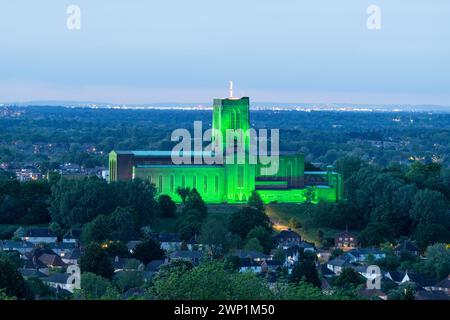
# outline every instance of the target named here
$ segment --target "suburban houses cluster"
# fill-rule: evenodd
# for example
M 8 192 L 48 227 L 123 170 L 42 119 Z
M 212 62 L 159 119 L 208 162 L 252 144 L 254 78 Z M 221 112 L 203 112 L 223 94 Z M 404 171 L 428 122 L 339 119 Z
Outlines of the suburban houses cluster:
M 310 252 L 318 257 L 316 265 L 318 271 L 322 276 L 322 289 L 326 290 L 330 288 L 331 279 L 341 274 L 345 268 L 352 268 L 370 282 L 374 282 L 377 277 L 382 281 L 388 279 L 398 284 L 413 282 L 420 287 L 415 294 L 415 298 L 421 300 L 445 300 L 450 299 L 450 277 L 437 281 L 412 272 L 402 272 L 387 270 L 377 270 L 377 260 L 385 258 L 386 254 L 375 248 L 359 248 L 356 236 L 347 231 L 340 232 L 335 239 L 336 247 L 328 250 L 318 249 L 312 244 L 302 240 L 301 235 L 290 229 L 280 231 L 274 238 L 277 247 L 269 255 L 257 251 L 235 250 L 229 254 L 237 263 L 237 271 L 242 272 L 252 272 L 266 278 L 269 283 L 275 283 L 281 269 L 291 273 L 294 266 L 299 260 L 303 252 Z M 60 239 L 48 228 L 35 228 L 25 229 L 21 227 L 15 231 L 14 240 L 0 240 L 0 251 L 16 252 L 20 255 L 21 263 L 20 272 L 24 278 L 36 277 L 49 286 L 59 290 L 65 290 L 71 292 L 80 288 L 80 280 L 78 264 L 83 251 L 80 241 L 81 230 L 77 229 L 70 230 Z M 153 236 L 158 240 L 165 253 L 165 259 L 155 260 L 145 264 L 133 258 L 117 256 L 111 259 L 115 273 L 134 271 L 142 272 L 143 277 L 146 281 L 150 280 L 161 267 L 173 260 L 179 259 L 189 261 L 195 265 L 199 264 L 203 258 L 209 254 L 206 246 L 199 243 L 194 239 L 184 243 L 176 233 L 157 233 Z M 415 255 L 419 255 L 419 249 L 412 241 L 404 241 L 395 248 L 396 253 L 407 251 Z M 387 295 L 380 288 L 370 287 L 360 291 L 361 296 L 375 297 L 382 299 L 387 299 Z M 130 254 L 141 241 L 137 240 L 126 243 Z M 284 261 L 275 258 L 276 251 L 283 251 Z M 332 251 L 337 248 L 343 251 L 339 256 L 332 257 Z M 139 289 L 135 289 L 132 293 L 126 294 L 140 295 Z

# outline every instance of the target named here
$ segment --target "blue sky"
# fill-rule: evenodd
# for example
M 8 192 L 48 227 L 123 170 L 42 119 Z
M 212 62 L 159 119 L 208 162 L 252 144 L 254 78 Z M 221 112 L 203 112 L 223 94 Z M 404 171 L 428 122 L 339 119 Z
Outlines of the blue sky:
M 19 0 L 2 2 L 0 9 L 0 101 L 59 100 L 82 100 L 124 103 L 177 102 L 208 102 L 214 97 L 226 96 L 228 80 L 234 80 L 237 95 L 249 95 L 253 101 L 278 102 L 306 102 L 428 104 L 450 105 L 450 1 L 446 0 L 310 0 L 225 0 L 70 0 Z M 71 4 L 79 5 L 81 12 L 81 30 L 69 31 L 66 27 L 66 7 Z M 381 7 L 381 30 L 368 30 L 366 9 L 371 3 Z

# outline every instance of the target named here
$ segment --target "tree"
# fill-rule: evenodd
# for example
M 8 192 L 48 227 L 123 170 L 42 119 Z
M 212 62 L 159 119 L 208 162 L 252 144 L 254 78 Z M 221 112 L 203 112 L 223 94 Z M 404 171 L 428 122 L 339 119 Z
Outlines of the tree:
M 265 211 L 264 206 L 264 204 L 260 196 L 257 191 L 253 190 L 247 202 L 248 206 L 255 208 L 261 212 L 263 212 Z
M 176 190 L 176 192 L 180 197 L 184 205 L 186 203 L 186 199 L 189 194 L 190 194 L 191 190 L 189 187 L 177 187 Z
M 150 237 L 145 239 L 134 248 L 133 257 L 141 261 L 145 264 L 147 264 L 152 261 L 162 259 L 164 256 L 164 251 L 160 248 L 160 243 L 152 238 Z
M 108 291 L 113 289 L 111 282 L 107 279 L 96 274 L 87 272 L 81 274 L 81 287 L 80 291 L 75 295 L 82 298 L 90 300 L 100 300 Z
M 294 283 L 305 282 L 320 288 L 321 287 L 321 283 L 315 264 L 315 258 L 311 255 L 304 255 L 303 259 L 302 259 L 294 265 L 292 272 L 289 278 L 289 281 Z
M 161 213 L 163 217 L 174 217 L 176 213 L 177 209 L 175 202 L 173 201 L 169 195 L 164 194 L 159 196 L 158 201 L 159 205 L 161 209 Z
M 362 162 L 359 158 L 351 156 L 345 156 L 345 157 L 337 159 L 335 163 L 336 169 L 339 172 L 344 176 L 344 179 L 347 179 L 351 177 L 353 173 L 357 172 L 362 166 Z
M 111 238 L 114 240 L 124 241 L 128 241 L 136 239 L 136 234 L 138 233 L 138 229 L 135 222 L 137 214 L 132 208 L 124 208 L 118 207 L 111 215 L 109 218 L 110 222 L 109 224 L 111 229 Z
M 207 207 L 200 195 L 195 188 L 190 191 L 185 201 L 185 205 L 183 209 L 183 212 L 187 212 L 191 210 L 195 210 L 199 212 L 201 215 L 201 219 L 205 219 L 207 215 Z
M 259 243 L 262 247 L 264 253 L 269 254 L 273 247 L 274 247 L 274 243 L 273 238 L 271 233 L 268 229 L 261 226 L 257 226 L 248 232 L 247 237 L 247 239 L 256 238 L 259 242 Z
M 359 241 L 363 247 L 364 246 L 379 245 L 380 243 L 387 242 L 393 239 L 390 233 L 390 227 L 384 223 L 380 223 L 370 222 L 367 226 L 359 235 Z
M 167 300 L 213 300 L 220 299 L 235 300 L 244 299 L 249 300 L 274 298 L 268 286 L 264 281 L 252 273 L 233 273 L 226 271 L 223 263 L 215 261 L 209 261 L 203 263 L 196 267 L 188 269 L 173 271 L 162 276 L 155 277 L 154 286 L 152 290 L 153 295 L 158 299 Z
M 245 239 L 249 231 L 256 227 L 261 226 L 269 231 L 271 228 L 271 223 L 269 217 L 263 213 L 256 209 L 251 207 L 244 207 L 231 215 L 229 222 L 229 228 L 230 232 L 234 233 Z
M 423 261 L 424 269 L 428 276 L 440 280 L 446 278 L 450 273 L 450 251 L 444 243 L 437 243 L 430 246 L 426 249 L 425 255 L 427 259 Z
M 414 232 L 414 238 L 416 239 L 418 247 L 423 251 L 428 246 L 438 242 L 450 242 L 450 233 L 446 227 L 441 224 L 429 223 L 420 223 L 416 228 Z
M 264 249 L 257 238 L 249 238 L 247 242 L 244 247 L 244 250 L 249 251 L 255 251 L 260 252 L 262 253 Z
M 81 239 L 83 243 L 87 244 L 93 242 L 102 242 L 108 240 L 112 240 L 112 231 L 110 218 L 104 215 L 99 215 L 88 223 L 83 226 L 82 230 Z
M 221 252 L 225 252 L 228 248 L 229 242 L 228 231 L 225 223 L 221 220 L 214 218 L 213 219 L 209 219 L 204 222 L 201 228 L 200 235 L 199 239 L 200 243 L 208 245 L 211 249 L 214 256 Z
M 106 250 L 102 248 L 99 244 L 95 243 L 90 243 L 86 248 L 83 254 L 80 259 L 80 268 L 82 272 L 90 272 L 108 279 L 112 278 L 114 271 L 111 260 Z
M 446 205 L 444 197 L 441 192 L 425 189 L 417 192 L 412 201 L 412 207 L 410 211 L 410 215 L 414 222 L 416 226 L 421 223 L 426 224 L 434 223 L 435 224 L 441 224 L 447 227 L 450 227 L 450 214 Z
M 364 283 L 365 282 L 363 277 L 357 272 L 354 269 L 350 268 L 344 268 L 340 274 L 334 279 L 333 284 L 334 285 L 338 287 L 346 287 L 357 286 Z
M 176 223 L 176 229 L 180 235 L 181 239 L 186 241 L 191 239 L 191 238 L 199 233 L 201 229 L 202 223 L 204 219 L 202 215 L 198 210 L 193 209 L 184 212 L 177 218 Z
M 0 257 L 0 289 L 4 290 L 4 295 L 11 297 L 15 297 L 19 299 L 23 299 L 27 297 L 27 294 L 25 282 L 21 274 L 17 269 L 16 265 L 11 262 L 6 256 L 2 255 Z
M 116 284 L 119 288 L 122 293 L 130 289 L 137 288 L 141 287 L 144 283 L 144 279 L 141 271 L 123 271 L 116 276 L 115 281 Z

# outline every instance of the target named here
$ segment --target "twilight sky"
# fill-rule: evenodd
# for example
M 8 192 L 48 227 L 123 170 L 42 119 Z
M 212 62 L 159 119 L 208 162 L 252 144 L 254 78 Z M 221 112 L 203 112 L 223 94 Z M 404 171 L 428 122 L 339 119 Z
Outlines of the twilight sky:
M 70 100 L 124 103 L 179 102 L 210 102 L 212 98 L 226 96 L 228 80 L 234 80 L 236 95 L 249 95 L 253 101 L 274 102 L 320 102 L 386 104 L 431 104 L 450 105 L 450 0 L 308 0 L 87 0 L 17 0 L 0 3 L 0 102 L 21 102 L 35 100 Z M 66 26 L 67 6 L 77 4 L 81 10 L 81 29 L 69 31 Z M 368 30 L 366 8 L 373 3 L 381 8 L 381 30 Z

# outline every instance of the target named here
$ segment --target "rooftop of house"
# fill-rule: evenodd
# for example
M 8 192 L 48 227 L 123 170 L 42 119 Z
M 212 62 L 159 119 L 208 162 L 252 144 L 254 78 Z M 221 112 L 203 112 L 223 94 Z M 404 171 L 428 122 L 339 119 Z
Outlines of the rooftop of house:
M 145 266 L 145 271 L 156 272 L 157 272 L 162 265 L 164 265 L 165 261 L 163 260 L 154 260 L 150 262 Z
M 6 240 L 2 240 L 4 241 L 0 241 L 0 248 L 9 249 L 15 249 L 28 248 L 32 248 L 35 246 L 31 243 L 26 241 L 20 241 Z
M 54 273 L 45 278 L 42 279 L 42 281 L 46 282 L 62 284 L 66 284 L 68 279 L 70 276 L 70 274 L 66 273 Z
M 29 229 L 28 229 L 25 235 L 25 237 L 30 237 L 49 238 L 56 238 L 56 235 L 48 228 L 31 228 Z
M 201 251 L 192 251 L 184 250 L 182 251 L 173 251 L 175 252 L 171 253 L 170 258 L 175 259 L 201 259 L 203 256 L 203 252 Z
M 450 274 L 449 276 L 441 281 L 434 285 L 434 287 L 450 289 Z
M 19 271 L 23 277 L 28 277 L 43 278 L 48 276 L 34 268 L 18 268 Z
M 336 235 L 336 238 L 341 238 L 339 237 L 346 238 L 356 238 L 356 235 L 353 233 L 347 230 L 345 230 L 341 232 Z
M 129 241 L 127 242 L 127 246 L 128 250 L 134 250 L 137 245 L 143 242 L 139 240 L 132 240 L 134 241 Z
M 422 290 L 418 290 L 415 295 L 415 300 L 450 300 L 450 296 L 445 293 L 441 291 L 432 291 Z
M 69 260 L 78 260 L 81 256 L 81 250 L 78 248 L 74 248 L 74 249 L 69 251 L 69 252 L 65 254 L 63 258 Z
M 291 230 L 292 229 L 286 229 L 288 230 L 283 230 L 274 237 L 277 241 L 284 241 L 292 239 L 295 239 L 299 241 L 301 240 L 301 236 L 296 232 Z
M 179 234 L 175 233 L 168 233 L 162 232 L 157 235 L 157 238 L 159 242 L 181 242 L 181 238 L 180 238 Z
M 242 259 L 244 258 L 257 259 L 269 259 L 270 257 L 270 256 L 260 252 L 256 251 L 237 250 L 234 250 L 232 253 L 233 256 L 236 256 Z
M 384 254 L 383 252 L 377 249 L 371 248 L 357 248 L 349 251 L 345 254 L 353 255 L 351 256 L 357 257 L 363 255 L 380 255 Z
M 82 230 L 80 229 L 72 229 L 68 231 L 67 231 L 63 237 L 63 239 L 73 239 L 78 240 L 80 239 Z
M 48 266 L 57 267 L 62 267 L 66 266 L 66 265 L 58 255 L 54 254 L 49 254 L 45 253 L 41 255 L 40 255 L 38 259 L 40 261 L 46 265 Z
M 351 265 L 348 259 L 342 256 L 335 258 L 327 262 L 327 265 L 338 266 L 342 266 L 340 267 L 347 266 Z

